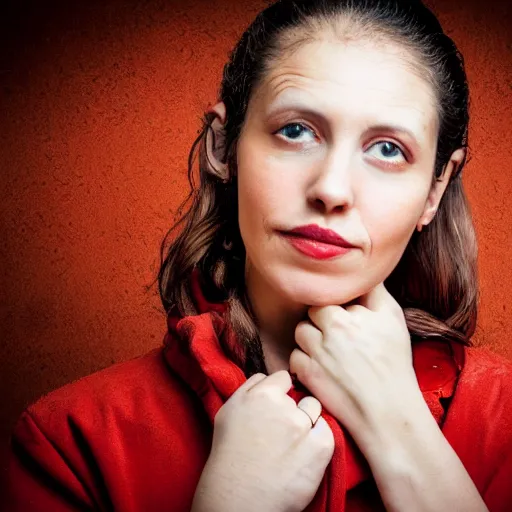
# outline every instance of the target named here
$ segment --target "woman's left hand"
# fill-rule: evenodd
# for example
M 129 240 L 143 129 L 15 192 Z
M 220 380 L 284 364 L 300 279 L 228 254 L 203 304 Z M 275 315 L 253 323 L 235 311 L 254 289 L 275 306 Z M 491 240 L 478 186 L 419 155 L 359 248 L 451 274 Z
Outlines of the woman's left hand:
M 400 429 L 396 422 L 403 420 L 403 410 L 414 412 L 416 405 L 425 406 L 413 367 L 411 342 L 402 309 L 381 283 L 365 295 L 359 298 L 357 305 L 312 307 L 308 311 L 309 321 L 299 322 L 295 332 L 295 338 L 299 347 L 292 352 L 290 359 L 290 372 L 296 374 L 298 378 L 332 415 L 346 427 L 359 446 L 389 428 Z

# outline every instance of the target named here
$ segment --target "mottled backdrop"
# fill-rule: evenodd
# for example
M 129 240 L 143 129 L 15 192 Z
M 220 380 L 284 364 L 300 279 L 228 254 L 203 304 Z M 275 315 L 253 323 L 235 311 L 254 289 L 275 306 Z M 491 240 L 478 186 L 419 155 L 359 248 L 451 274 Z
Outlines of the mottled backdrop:
M 160 344 L 165 330 L 165 318 L 153 283 L 158 269 L 160 243 L 188 189 L 186 174 L 187 153 L 200 125 L 199 119 L 207 104 L 215 101 L 223 64 L 231 46 L 262 5 L 262 0 L 138 0 L 69 1 L 3 0 L 0 9 L 0 134 L 1 240 L 0 459 L 1 471 L 8 433 L 23 408 L 40 395 L 73 380 L 117 362 L 140 355 Z M 472 92 L 471 160 L 465 171 L 465 182 L 473 209 L 480 243 L 481 309 L 476 340 L 512 360 L 511 286 L 512 236 L 511 32 L 512 20 L 510 1 L 438 0 L 433 6 L 465 55 Z

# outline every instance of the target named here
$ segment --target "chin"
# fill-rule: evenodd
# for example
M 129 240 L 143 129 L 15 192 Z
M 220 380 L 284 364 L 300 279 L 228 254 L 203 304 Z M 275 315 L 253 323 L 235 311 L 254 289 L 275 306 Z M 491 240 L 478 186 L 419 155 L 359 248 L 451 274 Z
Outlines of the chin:
M 290 301 L 298 304 L 319 307 L 331 305 L 341 305 L 349 302 L 360 296 L 367 291 L 365 286 L 361 286 L 360 282 L 356 285 L 353 278 L 343 277 L 321 276 L 302 271 L 292 272 L 286 272 L 284 271 L 275 276 L 275 285 L 280 294 Z

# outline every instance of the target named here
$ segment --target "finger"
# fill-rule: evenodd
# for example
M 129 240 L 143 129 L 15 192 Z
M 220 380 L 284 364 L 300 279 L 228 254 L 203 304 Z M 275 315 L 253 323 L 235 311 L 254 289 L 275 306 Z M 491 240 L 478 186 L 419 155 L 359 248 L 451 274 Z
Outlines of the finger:
M 311 391 L 314 396 L 316 394 L 314 390 L 318 388 L 320 382 L 325 382 L 325 370 L 316 360 L 303 352 L 299 349 L 294 349 L 290 357 L 290 372 L 296 374 L 299 381 Z
M 313 428 L 309 428 L 304 438 L 305 442 L 300 442 L 299 449 L 311 469 L 323 473 L 331 460 L 335 449 L 335 442 L 333 432 L 325 419 L 321 415 Z
M 295 340 L 300 349 L 309 355 L 313 355 L 322 341 L 323 336 L 321 331 L 308 321 L 300 321 L 295 330 Z
M 332 306 L 314 307 L 308 308 L 308 315 L 313 325 L 323 333 L 335 322 L 342 324 L 347 320 L 348 320 L 349 314 L 343 307 L 336 305 L 330 305 Z
M 295 349 L 290 356 L 290 371 L 296 374 L 300 383 L 307 388 L 312 395 L 316 397 L 324 397 L 335 396 L 339 393 L 339 385 L 336 381 L 340 370 L 334 366 L 330 365 L 323 365 L 298 349 Z M 324 399 L 322 398 L 323 406 L 329 407 Z
M 254 390 L 260 387 L 265 386 L 274 387 L 280 389 L 285 395 L 291 388 L 293 383 L 289 372 L 285 370 L 280 370 L 268 376 L 255 384 L 249 391 Z
M 242 384 L 233 394 L 233 396 L 237 395 L 242 394 L 249 391 L 251 389 L 257 384 L 267 378 L 266 374 L 261 373 L 257 373 L 253 375 Z
M 352 317 L 357 316 L 362 316 L 369 313 L 369 309 L 359 304 L 355 304 L 348 306 L 344 306 L 344 308 Z
M 306 372 L 311 363 L 311 357 L 300 349 L 294 349 L 290 356 L 289 362 L 290 368 L 290 372 L 296 375 L 299 380 L 301 380 L 301 376 L 303 376 Z
M 314 427 L 317 421 L 320 416 L 322 411 L 322 407 L 320 402 L 315 398 L 311 396 L 307 396 L 300 400 L 297 405 L 297 408 L 301 409 L 309 418 L 311 421 L 311 427 Z
M 314 438 L 319 441 L 320 441 L 322 445 L 326 447 L 323 460 L 319 460 L 320 463 L 327 465 L 331 459 L 334 453 L 335 447 L 335 442 L 334 435 L 329 425 L 325 419 L 321 415 L 314 426 L 308 434 L 309 437 Z

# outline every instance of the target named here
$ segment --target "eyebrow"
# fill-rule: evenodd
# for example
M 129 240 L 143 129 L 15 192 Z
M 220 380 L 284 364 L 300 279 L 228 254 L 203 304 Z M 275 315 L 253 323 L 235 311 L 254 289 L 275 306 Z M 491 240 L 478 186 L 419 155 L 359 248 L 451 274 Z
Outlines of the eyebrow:
M 417 145 L 419 145 L 419 140 L 415 133 L 409 129 L 405 127 L 400 125 L 388 124 L 376 124 L 378 125 L 373 125 L 369 127 L 368 131 L 371 133 L 376 132 L 392 132 L 405 134 L 410 139 Z
M 290 112 L 290 111 L 299 113 L 302 115 L 313 118 L 322 122 L 322 123 L 326 123 L 327 121 L 326 117 L 322 113 L 315 109 L 298 103 L 296 104 L 291 102 L 287 104 L 279 104 L 276 106 L 269 108 L 265 115 L 268 117 L 278 117 L 283 114 Z

